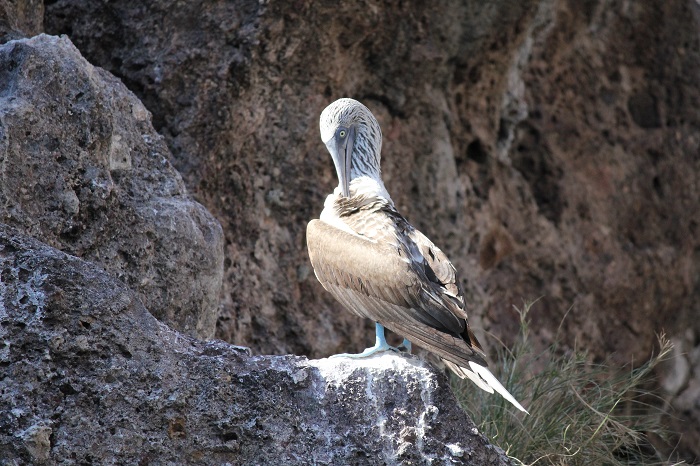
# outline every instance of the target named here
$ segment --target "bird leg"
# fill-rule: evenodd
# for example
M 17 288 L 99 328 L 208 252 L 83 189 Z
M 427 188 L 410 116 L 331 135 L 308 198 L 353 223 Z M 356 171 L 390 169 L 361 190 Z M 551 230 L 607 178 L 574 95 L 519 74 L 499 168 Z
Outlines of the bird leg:
M 407 339 L 405 337 L 402 343 L 397 349 L 402 352 L 404 352 L 408 354 L 411 354 L 412 350 L 412 343 Z
M 375 346 L 365 349 L 362 353 L 352 354 L 344 353 L 330 356 L 330 358 L 342 357 L 355 358 L 355 359 L 368 357 L 380 352 L 389 351 L 393 351 L 397 352 L 401 350 L 391 346 L 386 342 L 384 326 L 376 322 L 375 333 L 376 331 L 376 339 Z M 410 354 L 410 343 L 405 339 L 403 345 L 407 348 Z M 407 342 L 409 346 L 405 346 Z

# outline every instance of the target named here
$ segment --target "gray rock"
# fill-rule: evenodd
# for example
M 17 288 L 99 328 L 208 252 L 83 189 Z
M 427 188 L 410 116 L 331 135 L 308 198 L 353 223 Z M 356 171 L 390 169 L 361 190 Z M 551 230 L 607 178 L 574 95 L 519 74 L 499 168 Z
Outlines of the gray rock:
M 505 465 L 510 462 L 500 449 L 491 445 L 457 405 L 444 377 L 413 356 L 385 355 L 365 360 L 331 359 L 311 361 L 297 356 L 250 356 L 246 349 L 218 341 L 202 342 L 171 330 L 148 313 L 135 293 L 96 266 L 52 248 L 2 225 L 0 229 L 0 368 L 0 456 L 2 464 L 121 464 L 352 465 L 446 464 Z
M 24 448 L 28 452 L 32 462 L 43 462 L 49 459 L 51 445 L 50 440 L 50 436 L 52 433 L 52 429 L 48 426 L 40 422 L 27 428 L 27 429 L 15 435 L 22 440 Z
M 0 44 L 10 40 L 17 39 L 37 34 L 43 32 L 44 0 L 0 0 Z
M 31 39 L 11 41 L 0 48 L 0 220 L 63 251 L 96 263 L 133 289 L 152 314 L 178 330 L 204 339 L 214 336 L 223 272 L 223 237 L 220 225 L 205 208 L 190 198 L 180 176 L 168 161 L 170 154 L 162 139 L 152 128 L 150 114 L 139 100 L 114 76 L 89 64 L 67 38 L 40 35 Z

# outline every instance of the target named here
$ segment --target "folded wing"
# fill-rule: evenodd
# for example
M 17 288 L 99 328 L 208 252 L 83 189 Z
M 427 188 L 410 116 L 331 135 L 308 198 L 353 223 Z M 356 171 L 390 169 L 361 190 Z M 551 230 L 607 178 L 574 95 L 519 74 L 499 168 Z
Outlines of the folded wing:
M 340 302 L 357 315 L 373 320 L 459 366 L 467 366 L 471 360 L 486 366 L 482 350 L 468 328 L 460 291 L 453 280 L 446 285 L 430 279 L 429 275 L 445 278 L 446 274 L 442 268 L 435 272 L 410 251 L 413 246 L 397 244 L 403 240 L 400 236 L 383 240 L 375 234 L 372 238 L 348 233 L 319 220 L 312 220 L 307 227 L 307 243 L 312 264 L 318 280 Z M 433 255 L 443 255 L 438 249 Z

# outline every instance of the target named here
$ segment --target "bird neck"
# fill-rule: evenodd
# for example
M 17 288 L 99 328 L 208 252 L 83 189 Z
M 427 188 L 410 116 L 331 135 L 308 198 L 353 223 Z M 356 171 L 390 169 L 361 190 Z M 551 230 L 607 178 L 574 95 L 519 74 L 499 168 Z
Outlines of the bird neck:
M 385 187 L 381 179 L 367 176 L 360 176 L 351 180 L 350 185 L 350 197 L 351 199 L 357 196 L 362 196 L 368 200 L 383 200 L 393 207 L 394 204 Z M 320 216 L 321 220 L 335 227 L 357 236 L 357 234 L 340 216 L 338 206 L 342 203 L 347 201 L 342 195 L 342 189 L 338 185 L 332 194 L 328 195 L 324 203 L 324 208 Z
M 383 182 L 379 176 L 359 175 L 361 176 L 353 176 L 350 182 L 350 197 L 359 196 L 363 196 L 371 198 L 381 198 L 386 200 L 393 204 L 393 202 L 385 187 Z M 339 191 L 340 187 L 335 191 Z
M 377 137 L 368 137 L 369 130 L 360 128 L 354 143 L 350 174 L 350 181 L 362 177 L 369 177 L 381 184 L 381 170 L 380 166 L 381 160 L 381 144 L 382 146 L 381 136 Z

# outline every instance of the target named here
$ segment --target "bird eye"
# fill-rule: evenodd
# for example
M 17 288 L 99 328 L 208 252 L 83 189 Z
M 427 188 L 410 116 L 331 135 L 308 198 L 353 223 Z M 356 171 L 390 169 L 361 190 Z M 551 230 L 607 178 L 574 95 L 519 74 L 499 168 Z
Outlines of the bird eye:
M 338 134 L 339 134 L 340 138 L 345 138 L 347 134 L 348 133 L 344 130 L 340 130 Z

